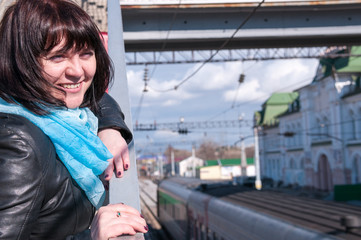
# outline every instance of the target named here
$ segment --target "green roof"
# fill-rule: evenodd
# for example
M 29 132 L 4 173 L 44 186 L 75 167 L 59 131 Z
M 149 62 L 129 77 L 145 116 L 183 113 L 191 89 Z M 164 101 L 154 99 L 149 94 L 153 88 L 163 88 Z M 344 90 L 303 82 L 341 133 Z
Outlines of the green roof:
M 293 103 L 298 97 L 299 96 L 298 92 L 293 92 L 289 93 L 276 93 L 272 94 L 270 98 L 264 103 L 262 107 L 262 111 L 255 113 L 256 117 L 260 118 L 259 119 L 257 123 L 259 125 L 266 125 L 271 126 L 277 124 L 278 122 L 277 116 L 278 116 L 286 112 L 287 112 L 288 108 L 289 108 L 289 104 Z
M 270 98 L 267 100 L 265 104 L 270 105 L 282 105 L 291 103 L 297 98 L 299 94 L 296 92 L 290 92 L 292 93 L 286 92 L 288 93 L 276 93 L 272 94 Z
M 240 165 L 241 163 L 241 159 L 237 159 L 239 158 L 235 159 L 220 159 L 221 165 L 223 166 L 227 166 Z M 218 160 L 207 160 L 206 162 L 206 166 L 214 166 L 219 165 L 218 162 Z M 254 159 L 252 158 L 247 158 L 246 161 L 247 161 L 247 165 L 253 165 L 254 163 Z
M 333 58 L 324 58 L 320 59 L 320 61 L 318 69 L 315 78 L 314 76 L 314 81 L 317 81 L 329 76 L 332 74 L 332 68 L 334 68 L 337 73 L 360 73 L 361 71 L 361 56 L 353 56 L 349 57 L 342 57 L 331 59 Z M 350 51 L 351 55 L 361 55 L 361 46 L 353 46 Z M 347 53 L 346 50 L 341 50 L 343 51 L 339 51 L 339 53 Z
M 361 57 L 352 56 L 348 58 L 347 59 L 347 65 L 338 69 L 336 65 L 337 72 L 347 72 L 352 73 L 357 72 L 361 72 Z M 351 54 L 354 55 L 361 55 L 361 46 L 355 46 L 351 48 Z

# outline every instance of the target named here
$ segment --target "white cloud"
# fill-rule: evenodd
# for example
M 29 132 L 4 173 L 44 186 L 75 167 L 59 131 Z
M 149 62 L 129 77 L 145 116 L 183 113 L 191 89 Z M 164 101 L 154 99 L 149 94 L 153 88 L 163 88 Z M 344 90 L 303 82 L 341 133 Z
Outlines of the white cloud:
M 184 84 L 184 88 L 190 91 L 200 91 L 221 90 L 231 86 L 235 84 L 238 80 L 240 74 L 242 70 L 242 63 L 238 62 L 234 62 L 230 63 L 224 63 L 220 64 L 210 63 L 207 64 L 198 72 Z M 187 77 L 194 73 L 200 66 L 199 63 L 188 70 L 184 77 Z
M 228 90 L 224 92 L 224 100 L 228 102 L 232 102 L 236 100 L 236 102 L 245 102 L 249 101 L 256 102 L 263 102 L 267 97 L 267 93 L 261 90 L 260 81 L 256 78 L 252 78 L 241 85 L 239 89 L 237 88 Z
M 143 73 L 140 71 L 129 70 L 128 72 L 127 70 L 127 76 L 129 91 L 130 96 L 133 97 L 139 97 L 141 94 L 143 90 L 144 86 L 144 84 L 142 80 L 143 76 Z
M 310 83 L 317 67 L 317 60 L 310 61 L 306 61 L 298 59 L 293 60 L 280 60 L 269 62 L 254 63 L 255 65 L 252 70 L 245 73 L 245 82 L 241 85 L 239 89 L 235 88 L 230 89 L 224 92 L 224 100 L 228 102 L 236 100 L 236 102 L 262 102 L 268 98 L 273 92 L 285 92 L 294 90 L 302 86 Z
M 263 78 L 260 78 L 262 84 L 261 85 L 264 91 L 269 93 L 287 91 L 291 91 L 298 87 L 302 84 L 304 85 L 309 83 L 314 75 L 317 65 L 317 61 L 306 61 L 299 59 L 295 59 L 293 60 L 282 60 L 274 61 L 267 65 L 263 64 L 265 67 L 263 72 L 264 74 Z
M 173 89 L 174 87 L 179 81 L 175 80 L 164 81 L 160 81 L 156 78 L 152 78 L 148 83 L 148 92 L 143 92 L 145 85 L 143 80 L 144 70 L 136 70 L 138 71 L 131 70 L 127 70 L 127 76 L 130 94 L 132 101 L 133 105 L 138 105 L 142 94 L 144 94 L 143 99 L 143 106 L 148 106 L 152 105 L 165 106 L 175 105 L 181 103 L 184 99 L 188 99 L 194 97 L 195 95 L 180 88 L 176 91 L 172 90 L 168 91 L 169 89 Z

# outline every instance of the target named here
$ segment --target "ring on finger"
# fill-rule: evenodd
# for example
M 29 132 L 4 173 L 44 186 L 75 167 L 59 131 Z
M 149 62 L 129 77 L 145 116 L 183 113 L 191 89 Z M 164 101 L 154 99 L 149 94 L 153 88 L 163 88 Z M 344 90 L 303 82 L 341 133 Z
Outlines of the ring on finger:
M 117 213 L 116 217 L 117 215 L 117 217 L 121 217 L 121 214 L 118 210 Z

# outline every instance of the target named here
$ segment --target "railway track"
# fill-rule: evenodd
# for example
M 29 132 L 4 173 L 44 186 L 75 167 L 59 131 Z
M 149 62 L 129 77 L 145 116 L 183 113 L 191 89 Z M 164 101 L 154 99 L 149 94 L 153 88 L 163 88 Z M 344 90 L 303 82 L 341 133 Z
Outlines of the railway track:
M 169 240 L 170 238 L 167 233 L 163 231 L 161 224 L 159 222 L 157 215 L 157 210 L 156 189 L 156 185 L 150 182 L 150 180 L 144 179 L 139 180 L 140 188 L 140 202 L 143 215 L 148 225 L 149 229 L 148 233 L 144 235 L 145 240 Z
M 361 229 L 346 230 L 344 226 L 341 226 L 340 221 L 341 218 L 347 216 L 356 216 L 361 217 L 361 206 L 355 206 L 347 204 L 304 197 L 295 196 L 285 193 L 268 190 L 256 191 L 258 190 L 244 190 L 244 187 L 237 192 L 230 193 L 229 191 L 223 190 L 224 194 L 223 197 L 221 192 L 208 192 L 222 199 L 247 208 L 279 218 L 305 228 L 312 229 L 323 233 L 332 235 L 341 239 L 354 240 L 361 240 Z
M 361 217 L 361 206 L 352 205 L 348 204 L 331 201 L 327 201 L 303 196 L 299 196 L 270 189 L 259 191 L 239 186 L 234 186 L 233 185 L 204 189 L 202 192 L 243 207 L 281 219 L 286 222 L 288 222 L 306 229 L 310 229 L 327 234 L 331 235 L 340 239 L 355 240 L 361 240 L 361 228 L 347 229 L 340 224 L 340 218 L 347 216 L 356 216 Z M 140 180 L 140 191 L 142 211 L 150 227 L 150 233 L 145 235 L 145 240 L 166 240 L 171 239 L 165 231 L 163 231 L 157 216 L 157 209 L 156 194 L 157 186 L 149 180 Z

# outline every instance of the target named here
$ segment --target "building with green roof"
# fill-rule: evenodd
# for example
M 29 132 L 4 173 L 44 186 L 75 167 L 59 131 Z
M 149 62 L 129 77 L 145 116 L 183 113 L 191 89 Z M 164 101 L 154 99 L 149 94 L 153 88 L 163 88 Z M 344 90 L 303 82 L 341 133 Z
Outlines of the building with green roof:
M 260 128 L 259 139 L 259 151 L 262 177 L 272 178 L 276 182 L 285 185 L 296 185 L 319 190 L 332 192 L 335 186 L 361 183 L 361 52 L 361 46 L 354 46 L 340 50 L 345 56 L 334 58 L 326 58 L 320 59 L 319 66 L 312 82 L 292 93 L 274 93 L 262 106 L 262 110 L 255 113 L 256 125 Z
M 262 106 L 262 110 L 258 112 L 257 111 L 255 115 L 256 123 L 259 126 L 269 127 L 278 125 L 279 120 L 278 122 L 277 116 L 283 114 L 288 111 L 290 104 L 295 103 L 293 102 L 298 101 L 299 94 L 296 92 L 290 92 L 288 93 L 273 93 L 270 98 L 269 98 L 264 102 Z

